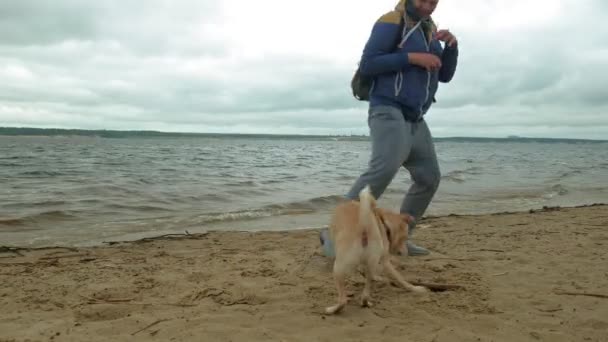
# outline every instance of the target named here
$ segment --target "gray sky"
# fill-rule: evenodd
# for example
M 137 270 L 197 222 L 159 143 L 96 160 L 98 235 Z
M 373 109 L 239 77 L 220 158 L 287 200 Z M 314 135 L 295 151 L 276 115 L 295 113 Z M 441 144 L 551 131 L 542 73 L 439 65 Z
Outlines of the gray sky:
M 397 0 L 313 0 L 301 1 L 263 0 L 249 1 L 189 0 L 93 1 L 71 0 L 0 1 L 0 126 L 21 126 L 99 129 L 151 129 L 167 131 L 318 134 L 368 134 L 366 104 L 352 98 L 349 82 L 372 24 L 380 15 L 393 8 Z M 435 136 L 523 136 L 608 139 L 608 97 L 604 97 L 608 82 L 608 0 L 442 0 L 434 17 L 440 28 L 449 28 L 460 40 L 460 63 L 452 83 L 440 85 L 436 103 L 426 117 Z

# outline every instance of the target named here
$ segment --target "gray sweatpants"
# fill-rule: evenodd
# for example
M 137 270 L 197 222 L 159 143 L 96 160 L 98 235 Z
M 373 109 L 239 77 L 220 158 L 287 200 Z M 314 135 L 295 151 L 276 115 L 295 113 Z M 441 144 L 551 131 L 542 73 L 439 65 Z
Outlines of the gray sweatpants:
M 404 198 L 400 211 L 415 217 L 417 221 L 422 217 L 437 190 L 441 177 L 431 133 L 425 121 L 413 123 L 405 120 L 400 110 L 396 108 L 387 106 L 380 106 L 369 109 L 368 122 L 372 144 L 372 152 L 368 168 L 356 181 L 346 196 L 350 199 L 358 199 L 358 194 L 368 183 L 375 198 L 380 198 L 401 167 L 405 167 L 410 173 L 413 183 Z M 410 227 L 410 232 L 414 230 L 415 224 Z

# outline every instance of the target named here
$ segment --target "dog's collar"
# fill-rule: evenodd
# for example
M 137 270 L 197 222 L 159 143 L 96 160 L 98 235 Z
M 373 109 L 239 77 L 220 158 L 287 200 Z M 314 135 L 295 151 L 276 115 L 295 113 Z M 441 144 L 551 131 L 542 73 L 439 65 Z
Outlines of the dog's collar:
M 390 244 L 391 242 L 391 232 L 382 215 L 377 214 L 378 217 L 384 228 L 386 232 L 387 238 Z

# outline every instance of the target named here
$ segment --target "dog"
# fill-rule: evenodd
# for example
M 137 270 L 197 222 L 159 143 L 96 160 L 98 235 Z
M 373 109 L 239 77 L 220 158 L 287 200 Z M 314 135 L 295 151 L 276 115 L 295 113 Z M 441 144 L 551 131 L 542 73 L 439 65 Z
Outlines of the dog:
M 348 298 L 345 287 L 345 277 L 360 265 L 364 266 L 366 279 L 360 302 L 362 307 L 372 307 L 371 292 L 372 283 L 381 270 L 385 271 L 391 276 L 403 287 L 411 292 L 420 293 L 428 292 L 425 287 L 412 285 L 403 278 L 391 263 L 391 255 L 402 254 L 408 237 L 408 226 L 415 219 L 409 215 L 396 213 L 378 207 L 376 200 L 371 193 L 370 187 L 366 186 L 359 194 L 359 201 L 349 201 L 338 204 L 333 213 L 329 227 L 330 236 L 334 243 L 335 255 L 333 270 L 333 275 L 338 296 L 338 303 L 325 309 L 326 314 L 336 314 L 342 311 L 347 304 Z

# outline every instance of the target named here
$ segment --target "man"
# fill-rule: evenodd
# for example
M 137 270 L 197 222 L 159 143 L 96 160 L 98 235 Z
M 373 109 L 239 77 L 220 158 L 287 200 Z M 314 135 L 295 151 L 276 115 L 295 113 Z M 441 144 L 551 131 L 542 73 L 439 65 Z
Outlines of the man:
M 375 198 L 380 197 L 401 167 L 405 167 L 409 172 L 413 182 L 402 203 L 400 211 L 420 220 L 437 190 L 441 177 L 432 137 L 424 117 L 434 101 L 439 82 L 448 83 L 452 78 L 456 69 L 458 54 L 457 38 L 447 30 L 437 31 L 431 18 L 439 0 L 400 0 L 394 11 L 386 13 L 375 24 L 363 52 L 359 68 L 360 75 L 374 78 L 369 95 L 368 123 L 372 142 L 372 152 L 368 168 L 356 181 L 346 196 L 349 200 L 357 200 L 358 194 L 368 183 Z M 407 244 L 409 255 L 427 255 L 430 251 L 413 243 L 410 238 Z M 332 255 L 333 251 L 327 231 L 321 231 L 321 241 L 327 255 Z M 410 237 L 415 228 L 415 223 L 410 226 Z M 445 43 L 443 48 L 440 41 Z

